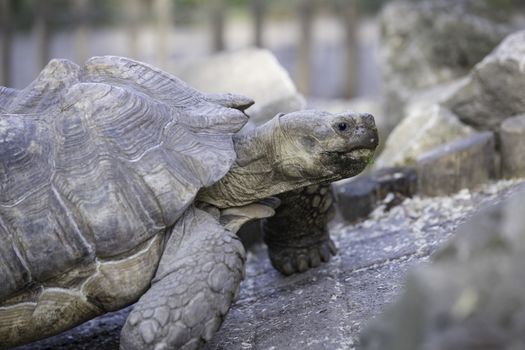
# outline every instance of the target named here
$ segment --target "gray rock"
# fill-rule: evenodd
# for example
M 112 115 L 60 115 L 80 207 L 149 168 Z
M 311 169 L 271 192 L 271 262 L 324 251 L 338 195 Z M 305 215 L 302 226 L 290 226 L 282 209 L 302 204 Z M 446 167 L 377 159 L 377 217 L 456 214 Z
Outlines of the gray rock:
M 438 104 L 441 96 L 446 96 L 455 89 L 456 84 L 432 89 L 418 98 L 414 99 L 414 102 L 408 105 L 406 109 L 406 116 L 392 132 L 386 141 L 384 149 L 377 159 L 374 165 L 375 169 L 386 167 L 401 166 L 413 166 L 417 158 L 426 152 L 436 147 L 444 144 L 473 134 L 475 130 L 459 121 L 457 117 L 447 109 Z
M 434 256 L 433 263 L 415 270 L 408 276 L 405 289 L 400 299 L 365 331 L 362 344 L 364 350 L 414 350 L 421 349 L 444 350 L 505 349 L 525 349 L 525 312 L 523 308 L 525 283 L 525 218 L 523 214 L 523 202 L 525 195 L 523 190 L 511 199 L 476 216 L 460 227 L 455 238 Z
M 502 169 L 503 175 L 510 178 L 513 177 L 525 177 L 525 115 L 521 115 L 506 119 L 501 126 L 500 135 L 500 145 Z
M 504 37 L 512 32 L 515 26 L 508 24 L 515 13 L 512 8 L 506 9 L 502 5 L 492 8 L 488 0 L 452 0 L 430 1 L 394 1 L 387 4 L 381 14 L 381 21 L 383 48 L 382 54 L 385 82 L 386 106 L 389 113 L 395 120 L 400 120 L 404 106 L 414 93 L 421 89 L 452 80 L 467 74 L 469 70 L 493 49 Z
M 465 188 L 472 189 L 487 182 L 496 176 L 495 142 L 493 133 L 489 132 L 482 132 L 435 148 L 418 159 L 416 167 L 418 177 L 419 189 L 419 193 L 432 196 L 447 195 L 458 191 Z
M 204 59 L 194 61 L 173 69 L 177 76 L 199 90 L 214 93 L 224 91 L 250 96 L 256 103 L 246 111 L 255 124 L 260 124 L 264 121 L 268 120 L 280 112 L 285 113 L 305 108 L 305 100 L 298 92 L 289 75 L 270 51 L 261 49 L 246 49 L 239 51 L 220 53 Z
M 525 113 L 525 59 L 525 29 L 509 36 L 489 55 L 474 67 L 469 78 L 458 92 L 449 98 L 445 103 L 462 121 L 479 129 L 486 130 L 497 130 L 504 119 L 518 114 Z
M 401 204 L 405 198 L 409 198 L 416 194 L 417 188 L 417 179 L 415 170 L 410 168 L 384 168 L 367 175 L 361 176 L 355 179 L 344 180 L 338 182 L 333 185 L 333 189 L 338 206 L 339 212 L 344 220 L 348 222 L 353 223 L 365 220 L 368 216 L 377 206 L 379 202 L 391 195 L 385 207 L 389 210 L 394 206 Z
M 344 220 L 353 223 L 360 221 L 368 217 L 375 207 L 379 197 L 377 196 L 379 184 L 374 179 L 369 176 L 364 176 L 353 180 L 338 183 L 333 189 L 338 206 L 338 210 Z

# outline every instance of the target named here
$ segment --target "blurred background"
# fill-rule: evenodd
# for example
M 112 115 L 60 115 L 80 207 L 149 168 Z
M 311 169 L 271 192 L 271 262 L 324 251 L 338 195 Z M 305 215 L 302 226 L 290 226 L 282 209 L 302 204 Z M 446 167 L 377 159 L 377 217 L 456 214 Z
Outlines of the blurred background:
M 304 0 L 285 1 L 271 0 L 17 0 L 0 0 L 2 47 L 0 78 L 0 85 L 22 88 L 32 81 L 50 58 L 67 58 L 79 63 L 94 55 L 122 55 L 145 61 L 167 70 L 181 62 L 203 57 L 219 51 L 231 51 L 253 46 L 269 49 L 290 74 L 303 94 L 322 97 L 338 98 L 378 94 L 379 74 L 374 54 L 378 40 L 377 25 L 374 17 L 385 0 L 332 0 L 326 1 Z
M 266 120 L 276 112 L 311 107 L 335 111 L 347 109 L 365 110 L 374 114 L 382 132 L 382 140 L 403 119 L 405 106 L 416 92 L 465 75 L 507 35 L 523 25 L 524 1 L 516 0 L 293 0 L 289 1 L 263 0 L 0 0 L 0 85 L 21 88 L 30 83 L 51 58 L 68 58 L 80 64 L 90 57 L 98 55 L 121 55 L 147 62 L 179 76 L 201 90 L 238 92 L 251 96 L 260 105 L 292 90 L 305 99 L 267 109 L 261 118 L 252 110 L 255 120 Z M 209 61 L 208 66 L 192 64 L 213 57 L 222 57 L 219 53 L 236 53 L 225 61 Z M 247 48 L 265 48 L 273 58 L 263 57 Z M 286 77 L 278 75 L 277 66 L 285 69 Z M 276 86 L 288 85 L 288 89 L 270 91 Z

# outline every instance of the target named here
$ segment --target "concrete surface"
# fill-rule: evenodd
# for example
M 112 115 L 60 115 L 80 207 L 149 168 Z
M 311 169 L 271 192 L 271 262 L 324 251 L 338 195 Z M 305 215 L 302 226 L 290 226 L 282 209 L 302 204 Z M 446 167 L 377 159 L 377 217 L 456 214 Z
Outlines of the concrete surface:
M 461 225 L 452 239 L 432 257 L 432 262 L 412 271 L 407 277 L 403 294 L 362 332 L 361 345 L 363 350 L 514 350 L 525 349 L 525 312 L 524 306 L 525 272 L 525 218 L 523 214 L 523 204 L 525 197 L 525 186 L 514 195 L 497 205 L 481 211 Z

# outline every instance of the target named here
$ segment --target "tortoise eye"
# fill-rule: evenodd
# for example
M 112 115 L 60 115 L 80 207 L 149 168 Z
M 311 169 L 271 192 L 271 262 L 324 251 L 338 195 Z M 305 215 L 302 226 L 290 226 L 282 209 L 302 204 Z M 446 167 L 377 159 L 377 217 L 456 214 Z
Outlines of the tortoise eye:
M 339 131 L 343 131 L 347 130 L 348 126 L 348 124 L 344 122 L 341 122 L 337 124 L 337 127 Z

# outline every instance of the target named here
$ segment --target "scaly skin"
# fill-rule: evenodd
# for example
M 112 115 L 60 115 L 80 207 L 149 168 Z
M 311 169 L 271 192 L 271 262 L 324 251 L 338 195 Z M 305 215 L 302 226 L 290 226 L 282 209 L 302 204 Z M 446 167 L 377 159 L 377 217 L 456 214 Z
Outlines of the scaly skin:
M 284 193 L 278 196 L 281 201 L 281 205 L 277 210 L 275 216 L 269 218 L 263 223 L 264 241 L 268 245 L 269 255 L 272 264 L 277 270 L 286 275 L 290 275 L 297 272 L 303 272 L 310 268 L 319 266 L 323 262 L 329 261 L 332 255 L 336 254 L 336 248 L 326 228 L 327 223 L 334 216 L 334 199 L 329 184 L 321 184 L 306 187 Z
M 129 316 L 122 331 L 120 345 L 121 350 L 132 350 L 197 349 L 210 339 L 219 327 L 231 304 L 237 296 L 244 270 L 245 252 L 241 243 L 234 233 L 224 229 L 213 216 L 199 209 L 191 208 L 179 221 L 172 232 L 151 287 L 140 299 Z

